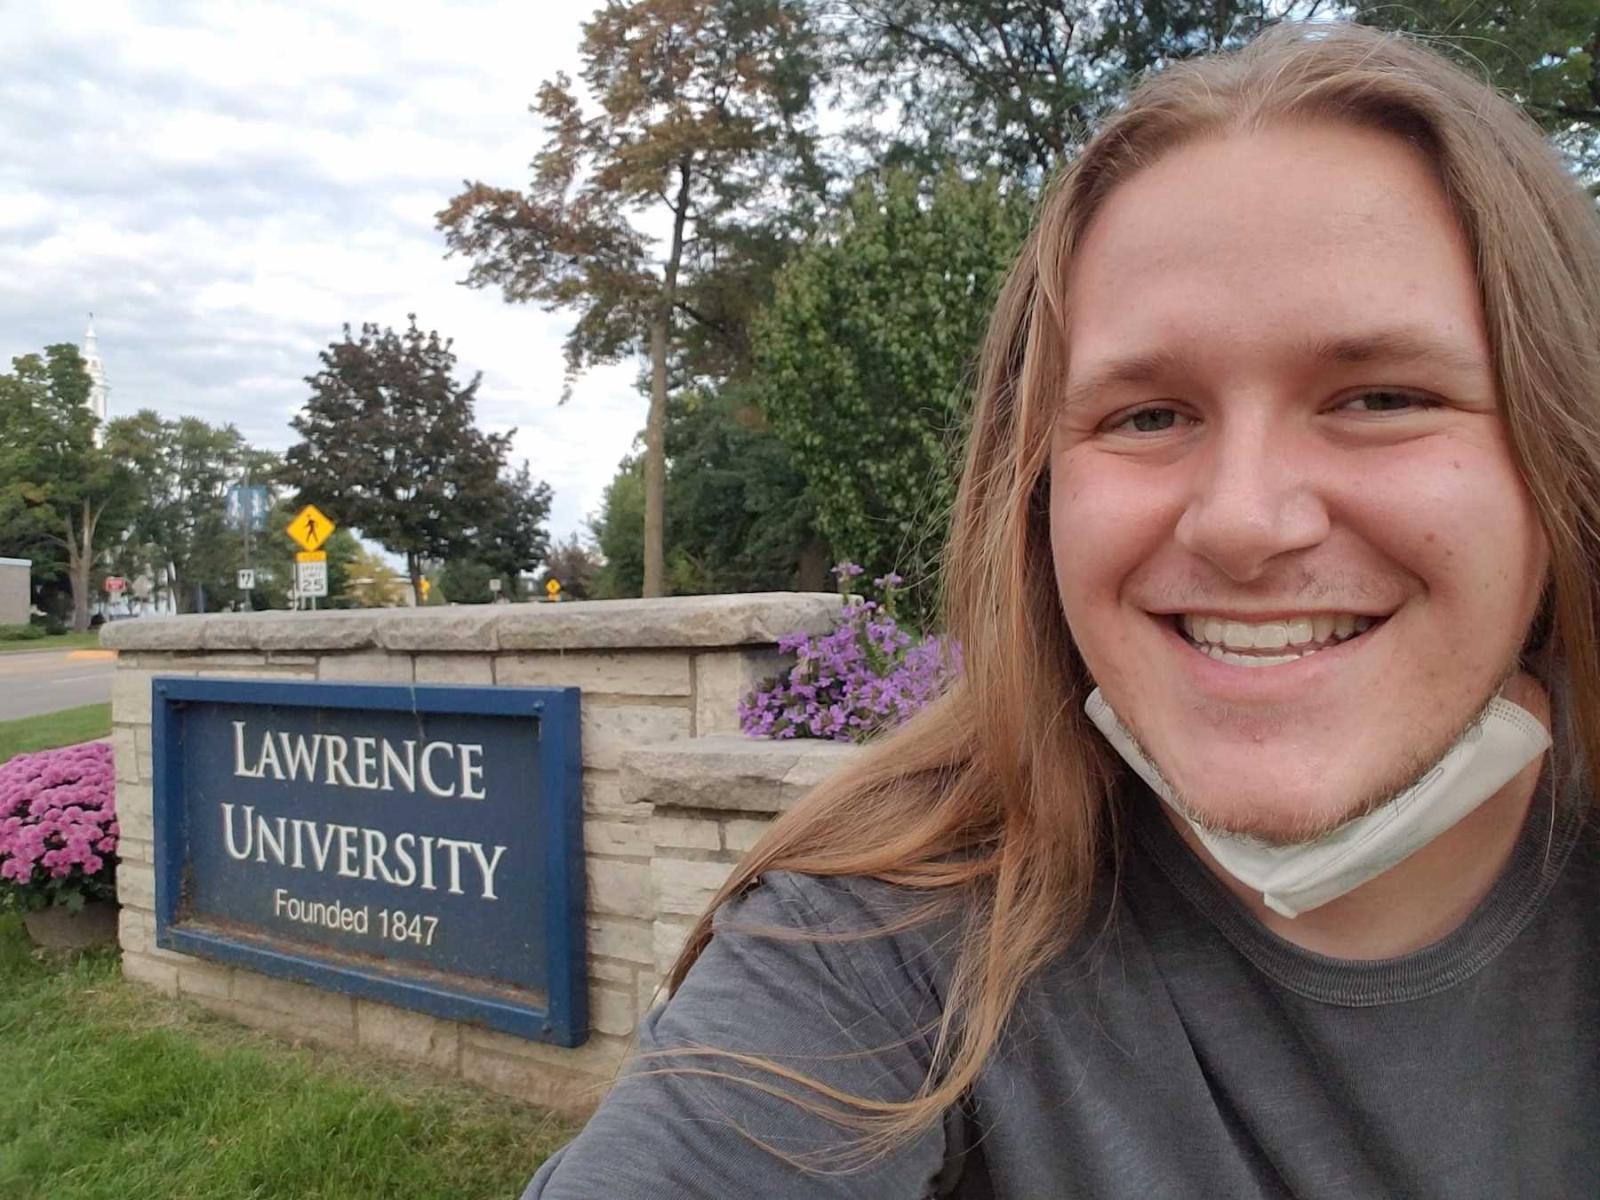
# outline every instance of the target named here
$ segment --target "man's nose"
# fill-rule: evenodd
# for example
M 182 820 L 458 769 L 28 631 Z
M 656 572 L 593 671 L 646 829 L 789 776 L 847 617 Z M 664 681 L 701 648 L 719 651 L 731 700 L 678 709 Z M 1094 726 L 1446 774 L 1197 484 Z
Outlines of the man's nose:
M 1237 582 L 1250 582 L 1264 575 L 1277 557 L 1319 544 L 1329 533 L 1330 519 L 1318 485 L 1313 453 L 1292 435 L 1261 424 L 1224 429 L 1191 461 L 1194 470 L 1190 496 L 1174 533 L 1179 544 Z

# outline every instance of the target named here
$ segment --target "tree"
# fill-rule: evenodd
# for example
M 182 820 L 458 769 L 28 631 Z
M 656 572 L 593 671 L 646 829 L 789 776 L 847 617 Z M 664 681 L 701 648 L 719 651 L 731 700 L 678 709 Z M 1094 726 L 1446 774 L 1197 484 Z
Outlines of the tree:
M 33 353 L 13 359 L 13 372 L 0 377 L 0 525 L 18 540 L 42 540 L 64 553 L 72 596 L 74 630 L 88 629 L 93 571 L 108 547 L 120 537 L 129 509 L 134 484 L 128 467 L 95 443 L 97 420 L 86 406 L 91 383 L 78 349 L 68 343 L 46 346 L 43 358 Z
M 410 585 L 377 554 L 364 548 L 359 548 L 345 567 L 346 583 L 336 597 L 336 602 L 343 606 L 363 608 L 404 606 Z
M 918 0 L 847 0 L 832 13 L 833 70 L 861 115 L 855 134 L 881 163 L 915 162 L 926 171 L 953 159 L 1039 185 L 1083 140 L 1096 120 L 1119 101 L 1142 72 L 1175 60 L 1239 45 L 1279 21 L 1337 18 L 1420 34 L 1517 99 L 1593 181 L 1600 166 L 1600 18 L 1593 0 L 1188 0 L 950 0 L 933 6 Z M 898 113 L 891 129 L 877 119 L 886 109 Z
M 439 574 L 438 585 L 445 602 L 455 604 L 486 604 L 495 600 L 490 581 L 496 577 L 495 569 L 480 561 L 470 558 L 455 558 L 444 565 Z
M 739 214 L 759 208 L 778 178 L 819 182 L 809 121 L 819 65 L 801 0 L 609 0 L 584 27 L 582 76 L 601 111 L 586 116 L 565 74 L 539 88 L 537 108 L 550 137 L 533 161 L 533 179 L 526 193 L 471 182 L 437 215 L 451 252 L 472 259 L 469 286 L 499 286 L 508 301 L 537 301 L 549 309 L 576 308 L 579 314 L 566 342 L 569 377 L 591 364 L 618 360 L 649 347 L 650 397 L 643 464 L 644 531 L 642 592 L 659 596 L 665 589 L 665 429 L 670 359 L 679 348 L 679 316 L 713 329 L 717 318 L 688 302 L 698 276 L 712 272 Z M 645 229 L 660 217 L 669 225 L 665 254 L 655 261 Z
M 596 595 L 596 581 L 603 567 L 593 550 L 581 542 L 578 533 L 574 532 L 564 541 L 558 542 L 546 557 L 543 568 L 535 578 L 535 598 L 545 596 L 547 583 L 553 579 L 559 583 L 561 595 L 576 600 L 590 599 Z
M 505 518 L 509 492 L 500 476 L 511 434 L 486 435 L 474 426 L 474 401 L 481 375 L 464 385 L 456 383 L 453 345 L 435 332 L 422 333 L 413 314 L 404 333 L 366 323 L 356 338 L 346 325 L 343 339 L 321 352 L 322 369 L 306 379 L 313 393 L 291 424 L 302 440 L 287 451 L 283 477 L 299 493 L 298 502 L 314 502 L 342 525 L 352 526 L 406 560 L 407 573 L 419 604 L 424 560 L 474 554 L 496 522 Z
M 940 549 L 959 466 L 959 434 L 969 398 L 969 373 L 1000 282 L 1025 235 L 1031 206 L 1026 192 L 988 177 L 970 181 L 948 172 L 931 186 L 910 171 L 895 171 L 859 182 L 844 218 L 793 261 L 780 278 L 776 299 L 759 326 L 755 350 L 761 407 L 807 483 L 818 526 L 838 557 L 857 561 L 879 574 L 897 571 L 908 579 L 907 611 L 924 619 L 932 607 Z
M 505 594 L 510 600 L 522 597 L 522 574 L 534 571 L 549 552 L 550 544 L 545 524 L 549 515 L 552 496 L 549 486 L 532 478 L 525 460 L 518 472 L 501 478 L 502 495 L 495 516 L 486 526 L 474 557 L 488 569 L 492 576 L 501 579 Z
M 191 416 L 167 421 L 149 408 L 107 424 L 106 451 L 130 466 L 136 479 L 136 504 L 121 557 L 128 574 L 147 569 L 170 584 L 180 611 L 196 611 L 202 595 L 233 597 L 236 585 L 236 570 L 245 564 L 243 531 L 227 520 L 227 492 L 247 481 L 266 485 L 278 468 L 276 455 L 252 449 L 233 425 L 215 426 Z

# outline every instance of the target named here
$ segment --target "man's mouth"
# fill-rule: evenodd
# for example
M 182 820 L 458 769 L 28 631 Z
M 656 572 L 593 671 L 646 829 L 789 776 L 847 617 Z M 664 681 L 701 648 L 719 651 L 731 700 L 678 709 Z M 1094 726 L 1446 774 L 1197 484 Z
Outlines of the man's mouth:
M 1349 613 L 1320 613 L 1262 622 L 1250 622 L 1202 613 L 1184 613 L 1171 618 L 1181 635 L 1198 651 L 1220 662 L 1245 667 L 1267 667 L 1292 663 L 1357 638 L 1383 623 L 1388 618 Z

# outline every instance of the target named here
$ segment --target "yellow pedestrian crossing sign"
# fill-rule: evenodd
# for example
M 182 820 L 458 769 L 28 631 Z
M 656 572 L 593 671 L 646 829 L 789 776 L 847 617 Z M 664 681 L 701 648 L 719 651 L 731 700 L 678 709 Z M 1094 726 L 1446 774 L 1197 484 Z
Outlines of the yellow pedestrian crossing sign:
M 287 532 L 305 551 L 314 551 L 319 549 L 337 527 L 333 522 L 314 505 L 308 503 L 292 520 L 287 527 Z

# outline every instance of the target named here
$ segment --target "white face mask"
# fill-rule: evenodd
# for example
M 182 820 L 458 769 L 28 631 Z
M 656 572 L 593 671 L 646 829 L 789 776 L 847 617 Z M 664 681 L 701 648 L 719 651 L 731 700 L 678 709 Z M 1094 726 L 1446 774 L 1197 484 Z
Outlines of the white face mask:
M 1086 703 L 1086 714 L 1122 757 L 1159 796 L 1183 818 L 1219 864 L 1248 887 L 1261 893 L 1266 907 L 1290 919 L 1348 893 L 1399 863 L 1467 816 L 1552 745 L 1550 735 L 1534 715 L 1500 696 L 1491 701 L 1482 716 L 1417 783 L 1374 811 L 1314 841 L 1289 845 L 1270 845 L 1252 837 L 1214 832 L 1201 827 L 1176 805 L 1170 786 L 1142 751 L 1096 687 Z

